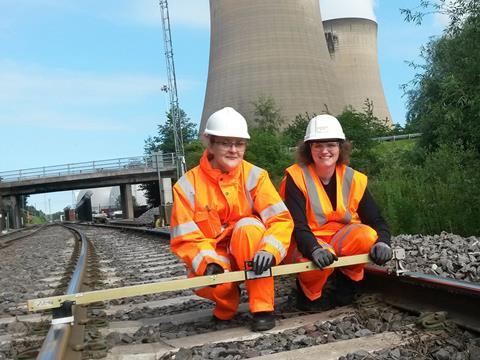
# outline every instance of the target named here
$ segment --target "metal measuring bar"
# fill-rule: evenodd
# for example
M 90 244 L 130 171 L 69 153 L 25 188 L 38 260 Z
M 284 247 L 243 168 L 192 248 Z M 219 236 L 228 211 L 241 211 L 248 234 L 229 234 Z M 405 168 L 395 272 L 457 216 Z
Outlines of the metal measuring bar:
M 78 305 L 129 297 L 165 292 L 170 291 L 175 291 L 221 284 L 224 283 L 242 281 L 249 279 L 259 278 L 259 275 L 254 275 L 253 271 L 248 269 L 245 271 L 237 271 L 207 276 L 200 276 L 189 278 L 123 287 L 72 294 L 55 296 L 30 300 L 27 301 L 27 306 L 29 311 L 36 311 L 59 308 L 67 301 L 67 304 Z M 281 265 L 272 267 L 265 277 L 291 274 L 309 271 L 318 269 L 313 262 L 304 262 L 295 264 Z M 361 254 L 350 256 L 340 257 L 331 265 L 325 268 L 331 268 L 347 266 L 371 262 L 368 254 Z

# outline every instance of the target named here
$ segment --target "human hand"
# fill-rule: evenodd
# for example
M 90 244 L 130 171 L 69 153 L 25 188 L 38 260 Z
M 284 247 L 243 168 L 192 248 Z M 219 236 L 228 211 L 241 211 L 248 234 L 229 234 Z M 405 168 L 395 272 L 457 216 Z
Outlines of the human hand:
M 204 274 L 204 276 L 208 276 L 213 275 L 224 273 L 224 269 L 219 265 L 215 263 L 211 263 L 207 265 Z M 215 287 L 218 285 L 210 285 L 210 287 Z
M 209 263 L 206 267 L 204 274 L 206 276 L 220 274 L 224 272 L 224 269 L 219 265 L 215 263 Z
M 316 266 L 322 269 L 332 264 L 333 262 L 338 260 L 338 258 L 335 254 L 328 250 L 324 249 L 320 247 L 317 247 L 312 251 L 311 256 L 312 260 Z
M 268 252 L 269 251 L 261 250 L 256 253 L 253 260 L 253 270 L 256 275 L 260 275 L 261 274 L 268 269 L 274 264 L 275 260 L 274 255 Z
M 384 264 L 392 258 L 393 253 L 391 248 L 388 244 L 381 242 L 376 242 L 372 247 L 369 254 L 374 263 L 378 265 L 382 265 Z

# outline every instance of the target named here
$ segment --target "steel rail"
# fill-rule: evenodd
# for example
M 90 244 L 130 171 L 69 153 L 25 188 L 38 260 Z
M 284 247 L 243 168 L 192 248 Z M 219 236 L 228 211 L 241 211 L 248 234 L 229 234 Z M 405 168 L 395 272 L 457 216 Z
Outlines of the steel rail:
M 131 231 L 145 233 L 152 235 L 155 235 L 170 238 L 170 231 L 164 228 L 153 228 L 145 227 L 144 225 L 140 226 L 132 226 L 128 224 L 121 224 L 117 225 L 110 223 L 105 224 L 91 223 L 75 223 L 75 225 L 87 226 L 105 228 Z
M 65 359 L 65 355 L 68 347 L 70 338 L 72 334 L 72 326 L 69 324 L 52 324 L 49 330 L 37 357 L 37 359 L 46 360 L 61 359 Z M 79 236 L 81 243 L 81 251 L 71 280 L 67 289 L 67 294 L 73 294 L 78 292 L 81 288 L 84 274 L 86 267 L 88 255 L 88 247 L 87 240 L 84 234 L 73 228 L 66 226 L 65 227 Z
M 9 234 L 4 235 L 2 236 L 13 235 L 25 231 L 30 231 L 31 229 L 31 232 L 25 234 L 21 234 L 20 236 L 9 239 L 3 240 L 5 241 L 0 241 L 0 249 L 7 247 L 13 244 L 15 241 L 23 239 L 32 235 L 43 229 L 48 226 L 52 226 L 49 224 L 42 224 L 44 225 L 37 226 L 35 225 L 31 227 L 27 228 L 23 228 L 19 230 Z
M 398 276 L 383 268 L 367 264 L 366 269 L 365 285 L 369 291 L 382 293 L 385 301 L 394 306 L 417 313 L 434 312 L 447 312 L 449 320 L 464 328 L 480 333 L 480 284 L 415 272 L 405 272 Z

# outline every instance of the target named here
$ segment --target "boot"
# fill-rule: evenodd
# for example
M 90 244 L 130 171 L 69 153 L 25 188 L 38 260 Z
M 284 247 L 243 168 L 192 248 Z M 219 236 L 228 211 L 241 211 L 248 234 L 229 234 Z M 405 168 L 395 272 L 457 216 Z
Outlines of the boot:
M 355 281 L 351 279 L 340 271 L 334 271 L 337 273 L 335 286 L 336 288 L 335 295 L 335 299 L 336 303 L 340 306 L 344 306 L 352 304 L 359 290 L 359 282 Z
M 255 312 L 257 313 L 253 313 L 252 330 L 255 331 L 264 331 L 272 329 L 275 325 L 275 319 L 273 313 L 274 312 Z
M 331 309 L 335 306 L 333 299 L 332 289 L 327 279 L 327 282 L 322 290 L 322 293 L 321 297 L 315 300 L 310 300 L 304 293 L 297 278 L 297 302 L 296 306 L 298 310 L 310 312 L 318 312 L 325 311 Z

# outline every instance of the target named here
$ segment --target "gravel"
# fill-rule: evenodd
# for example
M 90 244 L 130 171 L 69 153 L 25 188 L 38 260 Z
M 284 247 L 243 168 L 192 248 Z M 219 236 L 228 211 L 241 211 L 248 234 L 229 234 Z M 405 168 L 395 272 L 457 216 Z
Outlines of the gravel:
M 480 282 L 480 238 L 475 236 L 471 236 L 467 238 L 444 232 L 438 235 L 399 235 L 392 238 L 392 247 L 400 247 L 406 250 L 406 258 L 404 261 L 404 267 L 410 271 L 423 273 L 472 282 Z M 391 269 L 394 269 L 394 263 L 392 260 L 387 266 Z

